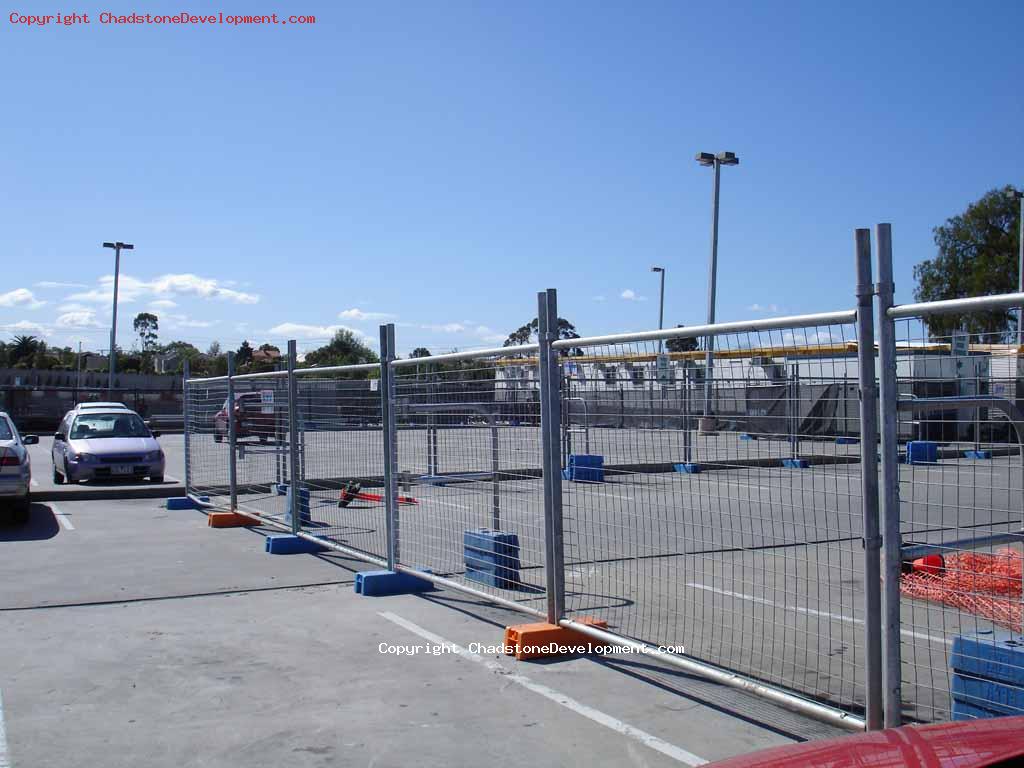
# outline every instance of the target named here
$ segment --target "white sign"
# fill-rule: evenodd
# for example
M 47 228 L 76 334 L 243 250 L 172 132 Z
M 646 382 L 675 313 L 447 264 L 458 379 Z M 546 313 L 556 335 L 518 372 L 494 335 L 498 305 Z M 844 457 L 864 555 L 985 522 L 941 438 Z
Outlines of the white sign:
M 263 404 L 261 408 L 261 413 L 266 414 L 273 414 L 274 410 L 273 406 L 274 400 L 274 390 L 261 390 L 261 403 Z
M 663 384 L 670 384 L 672 381 L 672 372 L 670 366 L 670 360 L 668 354 L 658 354 L 656 361 L 657 380 Z
M 954 331 L 952 338 L 952 348 L 951 346 L 952 355 L 958 357 L 969 355 L 969 334 L 962 331 Z

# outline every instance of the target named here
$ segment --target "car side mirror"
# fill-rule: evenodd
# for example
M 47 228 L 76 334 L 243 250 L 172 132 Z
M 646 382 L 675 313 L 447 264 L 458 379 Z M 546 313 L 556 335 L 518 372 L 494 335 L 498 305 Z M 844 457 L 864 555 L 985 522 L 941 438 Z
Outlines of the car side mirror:
M 65 440 L 61 432 L 58 432 L 54 433 L 53 438 L 56 441 L 61 441 Z
M 22 440 L 23 444 L 28 445 L 39 444 L 39 439 L 38 435 L 23 435 Z

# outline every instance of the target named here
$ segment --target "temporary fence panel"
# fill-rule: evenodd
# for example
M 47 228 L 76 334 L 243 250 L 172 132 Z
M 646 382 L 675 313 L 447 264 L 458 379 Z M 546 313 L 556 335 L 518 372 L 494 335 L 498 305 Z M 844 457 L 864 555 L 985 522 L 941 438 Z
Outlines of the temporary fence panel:
M 545 610 L 545 546 L 543 468 L 537 395 L 538 389 L 536 347 L 513 353 L 494 352 L 480 356 L 454 355 L 399 360 L 392 363 L 397 441 L 396 460 L 398 565 L 411 569 L 426 570 L 450 580 L 453 584 L 500 598 L 510 605 L 535 612 Z
M 914 316 L 893 319 L 900 433 L 910 437 L 887 449 L 898 451 L 899 528 L 901 539 L 900 611 L 902 711 L 905 718 L 927 721 L 996 714 L 1024 714 L 1024 645 L 1022 641 L 1022 553 L 1024 517 L 1023 404 L 1018 397 L 1020 348 L 1013 332 L 988 332 L 1000 307 L 984 307 L 951 316 L 922 304 Z
M 228 396 L 228 384 L 226 378 L 211 380 L 188 380 L 187 373 L 184 388 L 183 416 L 185 424 L 185 456 L 187 493 L 196 497 L 209 496 L 212 504 L 228 507 L 231 492 L 225 436 L 226 432 L 224 418 L 217 415 L 225 414 Z
M 301 530 L 311 535 L 381 559 L 387 556 L 387 538 L 384 491 L 384 440 L 382 431 L 379 365 L 352 365 L 323 370 L 310 369 L 297 372 L 297 410 L 300 440 L 301 491 L 300 498 Z
M 711 388 L 713 431 L 698 431 L 706 390 L 703 352 L 678 346 L 698 339 L 649 340 L 620 337 L 613 342 L 559 341 L 564 381 L 563 419 L 571 448 L 563 462 L 566 615 L 605 619 L 613 632 L 784 689 L 856 721 L 865 708 L 864 562 L 860 451 L 858 411 L 846 402 L 858 388 L 857 335 L 851 311 L 819 324 L 759 329 L 717 335 Z M 594 427 L 593 413 L 613 412 L 622 397 L 622 384 L 596 372 L 628 365 L 631 385 L 648 397 L 650 418 L 631 418 Z

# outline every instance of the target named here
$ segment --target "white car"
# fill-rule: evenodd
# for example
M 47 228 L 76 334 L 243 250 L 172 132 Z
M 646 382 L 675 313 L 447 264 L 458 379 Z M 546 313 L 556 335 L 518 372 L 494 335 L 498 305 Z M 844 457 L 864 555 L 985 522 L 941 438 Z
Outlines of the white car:
M 26 446 L 39 443 L 38 435 L 21 436 L 10 417 L 4 412 L 0 412 L 0 501 L 4 506 L 4 517 L 15 523 L 24 523 L 28 521 L 31 501 L 31 470 L 29 453 Z
M 73 410 L 79 411 L 100 410 L 108 411 L 111 410 L 130 410 L 127 406 L 122 403 L 112 402 L 85 402 L 77 404 Z

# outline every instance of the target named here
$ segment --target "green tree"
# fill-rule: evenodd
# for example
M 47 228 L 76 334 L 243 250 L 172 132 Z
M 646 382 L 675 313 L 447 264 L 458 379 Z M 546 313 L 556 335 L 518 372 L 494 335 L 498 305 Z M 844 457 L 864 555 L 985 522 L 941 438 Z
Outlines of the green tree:
M 154 314 L 146 312 L 142 312 L 135 316 L 133 324 L 134 330 L 139 337 L 142 353 L 149 353 L 157 347 L 157 336 L 159 328 L 158 317 Z
M 10 365 L 17 367 L 28 367 L 31 361 L 41 344 L 40 340 L 33 336 L 29 335 L 15 335 L 8 352 Z
M 694 351 L 698 349 L 698 343 L 697 338 L 674 338 L 666 340 L 665 347 L 669 352 L 681 352 Z M 677 324 L 676 328 L 682 328 L 686 326 L 681 324 Z
M 1018 226 L 1019 204 L 1015 187 L 1008 186 L 992 190 L 968 206 L 963 213 L 950 218 L 942 225 L 932 230 L 938 251 L 937 256 L 914 267 L 914 276 L 917 283 L 914 294 L 917 301 L 933 301 L 1014 292 L 1018 284 Z M 934 338 L 948 336 L 955 330 L 963 328 L 974 335 L 989 334 L 1005 334 L 1015 327 L 1015 314 L 1005 310 L 991 312 L 932 316 L 926 320 L 930 335 Z
M 502 346 L 514 346 L 526 344 L 536 341 L 539 325 L 539 320 L 535 318 L 528 323 L 521 326 L 510 334 Z M 581 338 L 573 324 L 562 318 L 558 318 L 558 339 L 568 339 Z
M 363 343 L 354 333 L 346 329 L 339 329 L 335 333 L 330 343 L 306 354 L 304 362 L 305 366 L 343 365 L 372 363 L 379 362 L 379 356 Z
M 235 354 L 236 367 L 240 367 L 249 364 L 252 359 L 253 349 L 247 340 L 244 340 Z
M 418 347 L 411 352 L 410 358 L 419 358 L 428 357 L 432 356 L 430 350 L 426 348 L 422 347 Z
M 265 343 L 260 345 L 258 349 L 263 352 L 276 352 L 280 355 L 281 349 L 273 344 Z

